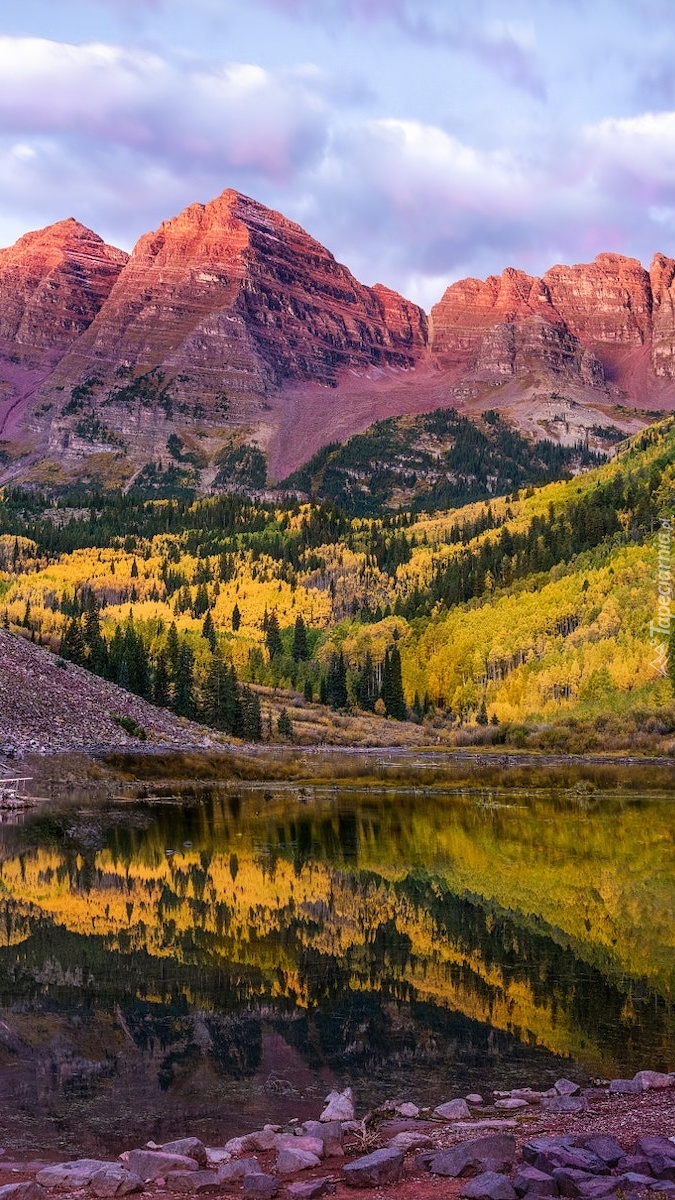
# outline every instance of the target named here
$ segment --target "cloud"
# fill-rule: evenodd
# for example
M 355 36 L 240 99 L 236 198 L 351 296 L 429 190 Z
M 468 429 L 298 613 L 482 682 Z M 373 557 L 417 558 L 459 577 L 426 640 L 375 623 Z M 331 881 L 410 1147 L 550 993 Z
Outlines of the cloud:
M 408 39 L 437 47 L 441 46 L 461 54 L 469 54 L 512 86 L 522 89 L 539 99 L 544 99 L 546 94 L 544 77 L 537 60 L 534 27 L 530 22 L 500 19 L 483 13 L 483 0 L 477 0 L 469 17 L 460 4 L 452 5 L 443 0 L 255 0 L 259 4 L 297 20 L 321 22 L 335 31 L 346 23 L 366 24 L 391 23 Z
M 219 164 L 222 171 L 245 168 L 272 179 L 284 179 L 320 153 L 326 134 L 326 110 L 320 73 L 309 69 L 269 72 L 256 65 L 230 63 L 217 67 L 179 67 L 154 54 L 98 43 L 77 46 L 40 39 L 4 37 L 0 39 L 0 130 L 15 136 L 61 137 L 89 143 L 94 151 L 102 146 L 125 147 L 183 170 L 189 165 Z
M 0 241 L 9 242 L 26 229 L 73 215 L 110 240 L 128 248 L 138 236 L 195 200 L 207 200 L 229 186 L 245 191 L 303 224 L 368 284 L 379 280 L 428 305 L 440 297 L 441 283 L 469 274 L 484 276 L 511 264 L 538 274 L 557 261 L 583 261 L 608 248 L 646 260 L 675 233 L 675 112 L 649 112 L 574 128 L 554 127 L 542 119 L 502 146 L 486 145 L 485 132 L 467 124 L 461 136 L 431 121 L 374 116 L 355 89 L 311 65 L 274 71 L 254 63 L 181 60 L 101 42 L 75 45 L 34 38 L 0 38 L 0 177 Z M 352 0 L 369 20 L 374 13 L 411 14 L 405 0 Z
M 648 112 L 635 117 L 622 119 L 608 119 L 586 129 L 583 135 L 583 144 L 593 153 L 596 173 L 611 175 L 620 174 L 638 188 L 670 188 L 675 186 L 675 111 L 664 112 Z

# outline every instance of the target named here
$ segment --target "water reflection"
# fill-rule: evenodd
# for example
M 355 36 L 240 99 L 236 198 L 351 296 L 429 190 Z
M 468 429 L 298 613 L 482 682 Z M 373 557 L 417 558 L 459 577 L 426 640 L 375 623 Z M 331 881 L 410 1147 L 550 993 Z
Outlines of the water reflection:
M 63 1149 L 93 1149 L 129 1142 L 130 1116 L 139 1140 L 198 1130 L 213 1142 L 235 1126 L 291 1115 L 314 1115 L 328 1085 L 350 1081 L 365 1102 L 399 1094 L 427 1102 L 506 1081 L 544 1082 L 564 1070 L 621 1076 L 646 1065 L 671 1069 L 675 1058 L 673 901 L 675 897 L 675 857 L 669 799 L 622 791 L 606 795 L 566 789 L 430 793 L 385 789 L 374 784 L 368 789 L 192 788 L 170 798 L 36 813 L 20 827 L 0 829 L 0 1088 L 5 1144 L 45 1145 L 45 1118 Z

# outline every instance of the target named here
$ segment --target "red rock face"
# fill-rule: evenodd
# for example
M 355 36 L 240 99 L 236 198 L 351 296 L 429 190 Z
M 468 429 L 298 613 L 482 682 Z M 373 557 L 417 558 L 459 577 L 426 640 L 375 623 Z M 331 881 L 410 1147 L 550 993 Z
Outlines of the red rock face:
M 40 231 L 25 235 L 12 247 L 0 251 L 0 351 L 19 358 L 29 366 L 40 366 L 46 351 L 51 358 L 61 355 L 89 325 L 106 299 L 128 257 L 124 252 L 106 245 L 100 237 L 71 218 Z
M 544 378 L 553 376 L 585 387 L 598 388 L 607 383 L 624 392 L 625 398 L 644 406 L 652 398 L 662 396 L 658 381 L 675 377 L 675 261 L 658 254 L 648 273 L 637 260 L 610 253 L 598 255 L 592 264 L 552 267 L 540 280 L 510 269 L 483 282 L 469 278 L 451 286 L 432 311 L 431 349 L 443 368 L 493 384 L 534 373 Z
M 431 349 L 441 366 L 486 383 L 495 384 L 537 370 L 576 379 L 591 386 L 602 383 L 602 368 L 584 348 L 556 309 L 545 281 L 508 267 L 500 277 L 490 276 L 484 283 L 473 278 L 461 281 L 449 287 L 440 303 L 432 309 Z
M 107 382 L 122 364 L 135 374 L 159 367 L 174 381 L 174 394 L 181 400 L 198 398 L 205 405 L 223 393 L 251 411 L 268 392 L 292 381 L 312 381 L 334 386 L 345 368 L 364 370 L 374 365 L 412 367 L 426 346 L 426 314 L 391 291 L 365 288 L 324 248 L 293 222 L 232 190 L 206 205 L 194 205 L 140 240 L 102 310 L 53 378 L 76 378 L 95 364 L 96 374 Z
M 675 378 L 675 260 L 658 253 L 654 258 L 650 270 L 650 283 L 652 298 L 652 331 L 650 365 L 654 375 L 661 378 L 670 379 Z
M 0 441 L 12 437 L 71 465 L 95 452 L 125 453 L 134 464 L 167 459 L 169 435 L 176 430 L 188 438 L 191 460 L 204 463 L 206 487 L 215 474 L 215 457 L 225 437 L 254 437 L 269 453 L 274 472 L 291 470 L 327 441 L 346 438 L 379 417 L 458 403 L 477 413 L 494 404 L 506 406 L 513 419 L 534 435 L 583 436 L 583 418 L 570 417 L 571 408 L 591 411 L 589 426 L 605 420 L 593 406 L 628 401 L 644 407 L 670 403 L 669 381 L 675 377 L 675 261 L 657 254 L 649 273 L 635 260 L 603 253 L 592 264 L 553 267 L 540 279 L 511 268 L 486 280 L 466 279 L 450 286 L 428 320 L 421 309 L 384 286 L 364 287 L 322 246 L 293 222 L 232 190 L 208 204 L 195 204 L 140 240 L 129 258 L 71 219 L 25 238 L 0 254 Z
M 590 264 L 569 267 L 555 266 L 543 275 L 543 281 L 549 291 L 553 304 L 569 329 L 584 345 L 597 346 L 601 355 L 603 347 L 631 347 L 643 345 L 651 333 L 652 295 L 649 275 L 637 260 L 614 254 L 601 254 Z
M 107 245 L 93 232 L 71 218 L 43 230 L 25 235 L 14 246 L 0 251 L 0 435 L 6 433 L 12 409 L 25 393 L 33 389 L 90 324 L 102 306 L 128 257 L 125 253 Z

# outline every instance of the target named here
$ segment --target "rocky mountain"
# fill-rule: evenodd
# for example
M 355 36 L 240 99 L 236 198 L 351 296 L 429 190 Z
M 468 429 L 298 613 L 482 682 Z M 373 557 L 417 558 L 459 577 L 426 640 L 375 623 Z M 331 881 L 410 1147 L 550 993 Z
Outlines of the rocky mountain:
M 26 234 L 12 248 L 0 250 L 0 435 L 6 436 L 14 426 L 10 416 L 24 398 L 31 395 L 77 339 L 89 326 L 108 296 L 128 257 L 126 253 L 106 245 L 100 237 L 74 220 L 68 219 L 38 232 Z
M 271 478 L 283 478 L 329 442 L 344 441 L 381 419 L 454 406 L 471 418 L 496 407 L 524 433 L 570 445 L 582 440 L 601 445 L 603 428 L 631 432 L 650 419 L 646 410 L 672 408 L 672 379 L 675 374 L 675 260 L 657 254 L 649 272 L 636 260 L 603 253 L 592 264 L 554 267 L 538 279 L 510 267 L 499 277 L 462 280 L 450 286 L 430 315 L 384 286 L 366 287 L 297 224 L 230 189 L 208 204 L 196 204 L 141 238 L 129 257 L 71 219 L 26 237 L 0 255 L 0 467 L 5 476 L 58 484 L 84 478 L 124 484 L 140 470 L 203 488 L 223 485 L 223 467 L 247 442 L 266 457 Z

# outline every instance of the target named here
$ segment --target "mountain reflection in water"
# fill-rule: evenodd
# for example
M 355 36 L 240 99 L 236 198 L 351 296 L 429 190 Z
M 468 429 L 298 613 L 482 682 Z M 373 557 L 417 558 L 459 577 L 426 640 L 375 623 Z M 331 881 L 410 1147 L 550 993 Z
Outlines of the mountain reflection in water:
M 192 788 L 176 799 L 34 813 L 21 827 L 0 827 L 0 1132 L 4 1146 L 91 1152 L 194 1132 L 213 1142 L 265 1120 L 318 1115 L 322 1097 L 333 1084 L 353 1083 L 362 1107 L 391 1095 L 427 1103 L 511 1082 L 547 1084 L 559 1074 L 626 1075 L 643 1066 L 670 1069 L 675 1065 L 674 946 L 675 856 L 669 798 L 624 791 L 590 796 L 567 791 L 422 794 L 382 788 L 375 780 L 369 789 Z

